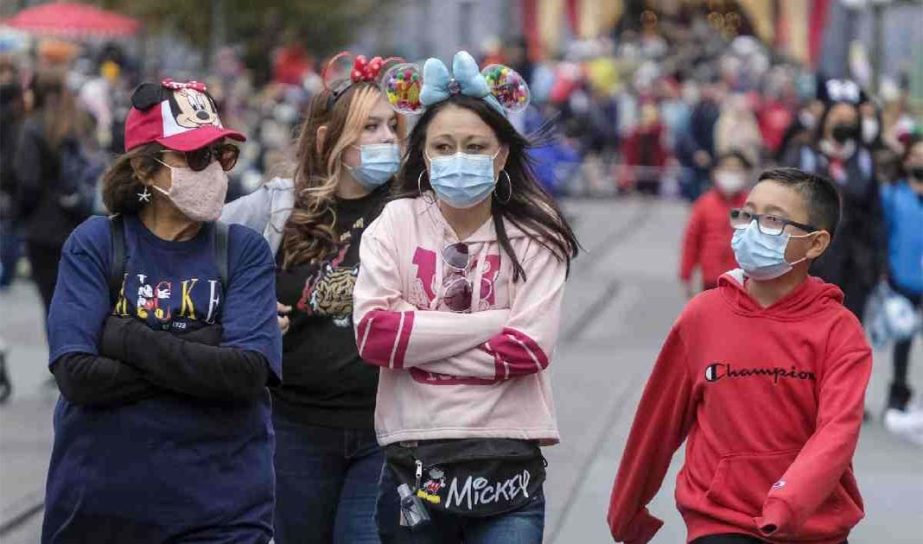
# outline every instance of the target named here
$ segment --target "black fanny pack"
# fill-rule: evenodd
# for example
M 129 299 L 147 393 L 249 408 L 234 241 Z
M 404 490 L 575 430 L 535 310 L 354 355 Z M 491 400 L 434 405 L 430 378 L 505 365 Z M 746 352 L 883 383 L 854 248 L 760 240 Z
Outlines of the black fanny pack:
M 546 463 L 537 442 L 509 439 L 459 439 L 394 444 L 384 447 L 387 463 L 401 484 L 406 484 L 427 507 L 463 516 L 484 517 L 496 515 L 516 510 L 524 506 L 539 493 L 546 476 Z

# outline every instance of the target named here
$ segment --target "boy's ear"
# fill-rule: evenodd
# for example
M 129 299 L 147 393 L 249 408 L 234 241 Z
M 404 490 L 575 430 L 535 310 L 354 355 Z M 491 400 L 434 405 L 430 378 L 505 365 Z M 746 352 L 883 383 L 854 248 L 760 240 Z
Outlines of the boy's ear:
M 825 230 L 821 230 L 816 232 L 810 242 L 810 245 L 805 255 L 806 258 L 810 260 L 814 260 L 820 257 L 828 248 L 831 242 L 832 238 L 829 232 Z

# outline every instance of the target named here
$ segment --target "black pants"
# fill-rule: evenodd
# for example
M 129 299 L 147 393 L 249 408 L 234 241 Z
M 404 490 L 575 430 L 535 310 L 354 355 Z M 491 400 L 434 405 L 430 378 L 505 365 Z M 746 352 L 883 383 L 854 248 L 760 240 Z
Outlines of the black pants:
M 692 544 L 763 544 L 763 541 L 751 536 L 739 534 L 722 534 L 718 535 L 709 535 L 695 540 Z
M 56 284 L 58 268 L 63 246 L 55 245 L 50 245 L 28 241 L 27 247 L 32 277 L 36 284 L 44 305 L 44 315 L 46 319 Z
M 712 535 L 699 538 L 692 542 L 692 544 L 765 544 L 765 542 L 757 538 L 748 535 L 736 534 L 723 534 L 719 535 Z M 845 540 L 842 544 L 849 544 Z
M 909 358 L 913 337 L 895 343 L 893 350 L 893 377 L 890 388 L 888 403 L 888 408 L 894 408 L 900 410 L 905 410 L 911 396 L 911 391 L 907 383 L 908 366 Z M 915 307 L 920 308 L 923 296 L 906 291 L 892 282 L 890 287 L 908 299 Z

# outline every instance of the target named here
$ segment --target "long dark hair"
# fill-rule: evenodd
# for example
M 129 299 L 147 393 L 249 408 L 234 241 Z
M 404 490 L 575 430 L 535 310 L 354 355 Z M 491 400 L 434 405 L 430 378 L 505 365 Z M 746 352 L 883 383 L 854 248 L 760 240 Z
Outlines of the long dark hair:
M 529 139 L 519 133 L 506 118 L 482 100 L 457 94 L 427 109 L 419 119 L 409 137 L 405 159 L 394 186 L 395 198 L 415 198 L 420 196 L 420 191 L 431 191 L 424 155 L 426 135 L 429 124 L 442 109 L 451 105 L 472 111 L 490 126 L 501 144 L 508 147 L 509 153 L 504 169 L 509 176 L 511 190 L 508 200 L 502 188 L 494 192 L 492 207 L 492 216 L 500 245 L 512 260 L 515 281 L 528 279 L 518 257 L 513 250 L 503 220 L 508 221 L 524 231 L 533 240 L 552 252 L 558 259 L 566 262 L 569 269 L 571 259 L 577 256 L 580 246 L 573 231 L 555 202 L 541 187 L 535 177 L 527 152 L 532 145 Z

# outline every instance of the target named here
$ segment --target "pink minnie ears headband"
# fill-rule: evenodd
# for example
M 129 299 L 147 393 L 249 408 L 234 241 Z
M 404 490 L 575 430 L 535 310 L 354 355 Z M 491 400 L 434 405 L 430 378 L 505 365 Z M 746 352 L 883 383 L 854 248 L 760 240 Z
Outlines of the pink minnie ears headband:
M 362 55 L 353 56 L 349 51 L 343 51 L 331 58 L 326 64 L 321 72 L 321 76 L 325 89 L 331 93 L 332 100 L 336 101 L 344 92 L 354 84 L 363 82 L 376 83 L 384 67 L 394 62 L 402 62 L 403 58 L 395 57 L 384 58 L 377 56 L 370 59 Z M 338 62 L 352 58 L 352 64 L 348 71 L 348 77 L 344 77 L 343 70 L 336 70 Z
M 440 59 L 430 58 L 425 62 L 422 73 L 416 64 L 401 64 L 388 70 L 383 77 L 381 83 L 382 90 L 395 110 L 405 114 L 421 113 L 425 108 L 446 100 L 455 94 L 462 94 L 483 100 L 504 116 L 508 113 L 521 111 L 528 106 L 530 98 L 529 86 L 516 71 L 508 67 L 496 64 L 488 66 L 479 72 L 475 59 L 467 51 L 460 51 L 453 57 L 452 74 Z

